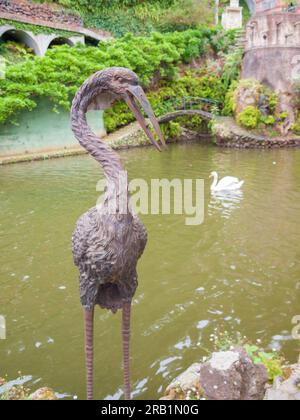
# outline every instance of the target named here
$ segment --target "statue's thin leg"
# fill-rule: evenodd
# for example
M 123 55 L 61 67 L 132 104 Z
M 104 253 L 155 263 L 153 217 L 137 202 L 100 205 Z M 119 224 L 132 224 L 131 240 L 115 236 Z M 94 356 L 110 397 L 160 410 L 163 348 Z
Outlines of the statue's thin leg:
M 123 349 L 123 359 L 124 381 L 124 392 L 125 400 L 131 400 L 130 372 L 130 328 L 131 306 L 131 302 L 123 304 L 122 319 L 122 327 Z
M 94 327 L 94 309 L 90 310 L 85 310 L 85 346 L 86 368 L 86 378 L 87 396 L 87 400 L 93 400 L 93 361 L 94 363 L 93 356 L 93 351 L 94 331 L 93 333 Z

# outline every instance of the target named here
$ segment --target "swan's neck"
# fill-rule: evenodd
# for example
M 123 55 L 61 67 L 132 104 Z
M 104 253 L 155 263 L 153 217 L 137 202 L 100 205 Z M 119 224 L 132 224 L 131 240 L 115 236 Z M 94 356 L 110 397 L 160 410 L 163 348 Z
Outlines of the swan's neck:
M 217 187 L 218 181 L 218 174 L 215 174 L 213 175 L 214 179 L 213 184 L 212 183 L 211 189 L 215 189 Z

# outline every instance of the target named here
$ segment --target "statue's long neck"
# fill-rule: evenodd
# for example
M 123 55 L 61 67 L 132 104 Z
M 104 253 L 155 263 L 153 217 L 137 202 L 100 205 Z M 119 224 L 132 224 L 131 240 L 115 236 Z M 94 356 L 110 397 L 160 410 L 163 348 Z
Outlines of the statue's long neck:
M 105 176 L 107 180 L 107 191 L 105 203 L 107 204 L 113 197 L 122 195 L 128 199 L 128 189 L 127 178 L 124 183 L 124 175 L 127 176 L 118 155 L 113 151 L 109 145 L 99 139 L 92 131 L 88 125 L 86 115 L 88 107 L 93 97 L 94 86 L 96 81 L 91 78 L 84 84 L 75 97 L 72 105 L 71 116 L 71 121 L 72 129 L 78 141 L 96 161 L 100 163 L 104 171 Z M 98 86 L 97 92 L 99 95 L 99 79 L 97 80 Z

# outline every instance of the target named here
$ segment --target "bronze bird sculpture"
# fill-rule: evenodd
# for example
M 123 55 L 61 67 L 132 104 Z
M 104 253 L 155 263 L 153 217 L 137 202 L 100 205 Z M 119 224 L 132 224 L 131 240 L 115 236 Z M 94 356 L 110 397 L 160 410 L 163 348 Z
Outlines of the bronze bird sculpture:
M 93 208 L 79 218 L 72 238 L 74 263 L 79 268 L 80 278 L 80 299 L 84 309 L 85 319 L 85 341 L 86 363 L 87 399 L 93 400 L 93 345 L 94 309 L 96 305 L 114 312 L 122 308 L 123 367 L 124 373 L 124 391 L 125 399 L 130 399 L 130 381 L 129 358 L 131 302 L 138 284 L 136 267 L 137 263 L 143 252 L 147 241 L 147 232 L 139 218 L 132 212 L 128 203 L 129 196 L 127 179 L 120 158 L 107 144 L 99 139 L 92 131 L 87 123 L 86 114 L 88 110 L 93 109 L 103 110 L 109 108 L 116 101 L 125 100 L 142 128 L 153 144 L 160 150 L 165 143 L 157 120 L 135 73 L 125 68 L 109 68 L 93 75 L 84 83 L 77 93 L 73 101 L 71 112 L 71 121 L 72 129 L 78 141 L 97 162 L 102 166 L 107 183 L 104 201 L 102 205 Z M 149 118 L 160 141 L 161 145 L 157 143 L 151 130 L 144 119 L 141 107 Z M 121 196 L 127 205 L 119 205 Z M 115 203 L 113 211 L 110 204 Z M 121 176 L 124 182 L 119 182 Z

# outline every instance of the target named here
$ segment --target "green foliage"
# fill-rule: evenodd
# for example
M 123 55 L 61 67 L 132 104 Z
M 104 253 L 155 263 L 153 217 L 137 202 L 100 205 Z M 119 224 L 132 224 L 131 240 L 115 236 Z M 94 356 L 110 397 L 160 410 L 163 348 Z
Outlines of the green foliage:
M 183 30 L 196 27 L 200 24 L 209 24 L 213 22 L 213 8 L 214 0 L 127 0 L 90 0 L 58 0 L 53 2 L 58 3 L 71 12 L 78 12 L 83 19 L 85 26 L 92 27 L 112 32 L 115 36 L 122 36 L 129 32 L 139 35 L 143 35 L 148 34 L 154 30 L 158 31 Z
M 198 29 L 164 34 L 154 33 L 149 37 L 134 37 L 131 33 L 119 39 L 104 43 L 100 43 L 98 47 L 91 47 L 79 45 L 72 48 L 66 45 L 56 47 L 48 51 L 45 57 L 30 57 L 23 62 L 7 67 L 6 79 L 0 80 L 0 124 L 12 119 L 23 109 L 31 110 L 36 106 L 37 100 L 41 97 L 48 97 L 52 102 L 57 111 L 61 106 L 68 110 L 70 106 L 70 102 L 80 85 L 93 73 L 107 67 L 114 66 L 122 66 L 130 68 L 138 74 L 142 83 L 146 88 L 150 86 L 154 75 L 158 76 L 161 84 L 171 83 L 176 79 L 180 63 L 189 63 L 194 59 L 206 53 L 213 48 L 217 53 L 224 49 L 224 43 L 218 44 L 215 39 L 218 34 L 217 30 Z M 201 96 L 221 100 L 226 95 L 221 81 L 215 77 L 207 75 L 199 84 L 190 80 L 188 88 L 182 86 L 184 82 L 174 85 L 173 97 L 188 96 Z M 113 127 L 114 123 L 108 121 L 108 128 Z M 120 126 L 119 121 L 116 126 Z
M 292 131 L 297 134 L 299 135 L 300 133 L 300 113 L 298 113 L 297 116 L 296 120 L 292 127 Z
M 271 91 L 267 92 L 268 106 L 270 111 L 273 112 L 275 111 L 278 104 L 279 98 L 278 99 L 278 94 L 275 92 L 269 92 Z
M 217 328 L 214 333 L 211 337 L 211 341 L 213 341 L 215 351 L 228 351 L 234 347 L 243 347 L 245 343 L 246 339 L 240 332 L 230 333 L 227 331 L 220 331 Z
M 274 125 L 276 121 L 275 117 L 272 115 L 266 115 L 268 116 L 261 115 L 260 120 L 260 122 L 268 126 Z
M 234 51 L 228 54 L 224 57 L 225 62 L 223 71 L 222 80 L 225 87 L 227 89 L 233 82 L 238 80 L 240 76 L 241 68 L 243 57 L 243 50 L 241 49 L 235 49 Z
M 243 7 L 243 22 L 245 26 L 246 24 L 251 17 L 251 13 L 247 3 L 246 0 L 240 0 L 240 6 Z
M 233 82 L 231 86 L 227 91 L 225 97 L 223 112 L 223 115 L 226 116 L 232 116 L 236 109 L 236 99 L 235 94 L 237 86 L 237 82 Z
M 272 91 L 267 87 L 263 85 L 254 79 L 243 79 L 232 83 L 230 88 L 226 94 L 223 115 L 229 116 L 235 113 L 238 105 L 242 107 L 249 103 L 253 104 L 247 107 L 241 112 L 236 117 L 238 123 L 246 128 L 251 129 L 257 128 L 260 124 L 260 128 L 267 128 L 263 126 L 272 126 L 280 122 L 280 118 L 276 113 L 279 99 L 277 93 Z
M 211 6 L 211 1 L 207 0 L 203 0 L 200 2 L 197 0 L 176 0 L 172 6 L 168 11 L 164 17 L 157 22 L 158 29 L 164 31 L 181 30 L 185 30 L 191 27 L 197 27 L 200 23 L 203 25 L 212 25 L 214 22 L 214 10 Z
M 298 78 L 293 82 L 292 86 L 294 94 L 294 98 L 293 102 L 294 102 L 293 104 L 296 110 L 300 111 L 300 78 Z
M 263 364 L 266 368 L 268 372 L 269 380 L 272 383 L 277 376 L 283 376 L 283 359 L 277 353 L 273 352 L 268 353 L 261 350 L 258 346 L 246 344 L 244 347 L 248 354 L 251 358 L 255 364 Z
M 177 137 L 181 134 L 182 128 L 180 123 L 172 121 L 166 124 L 161 124 L 161 126 L 162 132 L 166 140 L 167 139 L 173 139 Z
M 14 41 L 10 41 L 4 42 L 0 40 L 0 56 L 5 59 L 6 63 L 6 66 L 13 64 L 15 64 L 31 58 L 35 58 L 32 56 L 34 55 L 33 50 L 29 48 L 24 45 Z
M 241 7 L 243 8 L 243 20 L 244 26 L 250 18 L 251 17 L 251 13 L 250 11 L 247 3 L 246 0 L 240 0 L 239 2 Z M 220 0 L 220 6 L 219 15 L 221 16 L 222 13 L 225 9 L 225 7 L 230 5 L 230 0 Z
M 254 129 L 258 127 L 259 122 L 261 118 L 261 113 L 259 109 L 253 106 L 247 106 L 242 112 L 238 114 L 237 119 L 238 124 L 239 124 L 243 126 L 248 129 Z
M 174 81 L 169 82 L 168 85 L 154 92 L 150 92 L 148 96 L 150 102 L 156 115 L 160 116 L 172 111 L 174 111 L 177 101 L 184 97 L 197 97 L 208 98 L 222 101 L 225 95 L 225 91 L 221 81 L 216 74 L 207 74 L 203 71 L 190 73 L 183 77 Z M 134 116 L 130 111 L 125 103 L 120 102 L 110 109 L 106 111 L 104 115 L 106 128 L 108 132 L 112 132 L 119 128 L 128 124 L 134 120 Z M 197 117 L 192 118 L 181 118 L 177 121 L 180 125 L 191 129 L 197 126 L 201 123 L 201 118 Z M 168 127 L 169 131 L 176 128 L 174 124 Z

